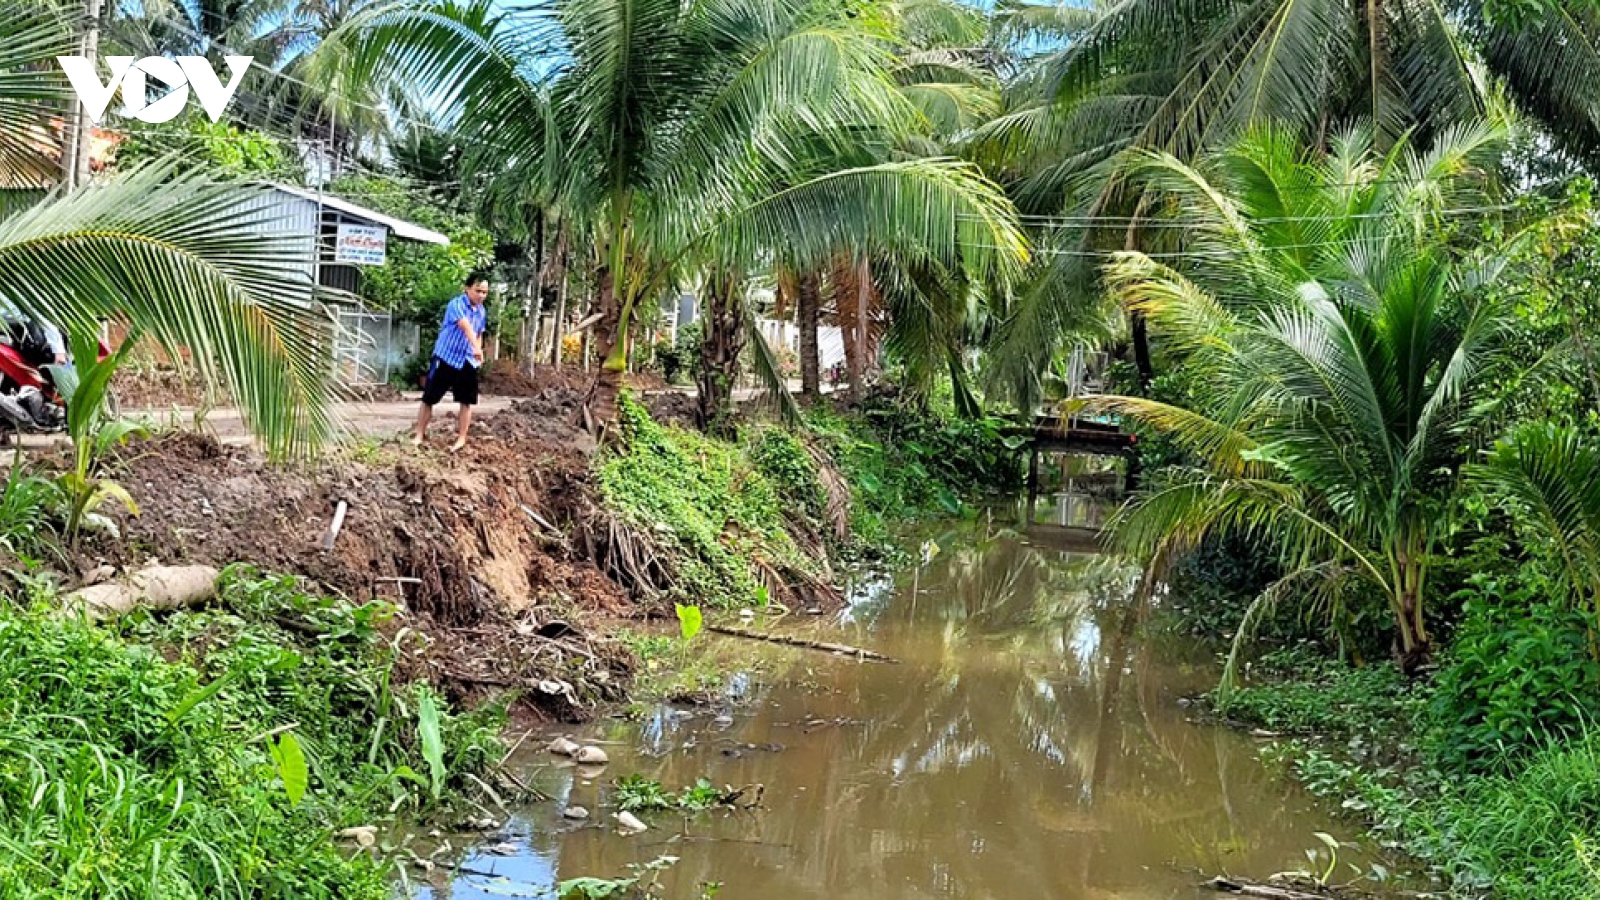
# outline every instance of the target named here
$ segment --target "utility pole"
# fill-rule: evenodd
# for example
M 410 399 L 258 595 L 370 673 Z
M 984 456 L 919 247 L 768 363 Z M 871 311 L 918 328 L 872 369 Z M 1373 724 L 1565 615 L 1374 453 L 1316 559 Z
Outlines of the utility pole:
M 71 191 L 86 183 L 89 179 L 92 124 L 82 103 L 78 101 L 64 119 L 67 124 L 62 150 L 62 181 L 66 190 Z M 85 16 L 79 43 L 80 54 L 98 68 L 97 61 L 99 34 L 99 23 L 104 0 L 85 0 Z

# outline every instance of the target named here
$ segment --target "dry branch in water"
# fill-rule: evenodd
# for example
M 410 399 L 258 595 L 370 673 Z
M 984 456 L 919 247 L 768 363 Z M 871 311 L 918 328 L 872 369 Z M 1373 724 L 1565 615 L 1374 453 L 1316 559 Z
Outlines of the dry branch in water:
M 1330 900 L 1334 895 L 1323 893 L 1314 893 L 1296 889 L 1261 884 L 1235 879 L 1216 877 L 1206 882 L 1201 886 L 1217 892 L 1266 900 Z
M 818 650 L 826 652 L 856 656 L 863 659 L 888 663 L 898 663 L 896 659 L 877 652 L 847 645 L 803 639 L 781 634 L 768 634 L 721 626 L 706 625 L 704 630 L 716 633 L 748 639 Z

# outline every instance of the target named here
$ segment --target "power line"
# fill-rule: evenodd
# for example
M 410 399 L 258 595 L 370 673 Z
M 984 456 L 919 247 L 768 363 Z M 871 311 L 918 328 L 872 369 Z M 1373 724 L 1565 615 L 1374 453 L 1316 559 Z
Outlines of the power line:
M 1165 251 L 1082 250 L 1043 247 L 1033 247 L 1028 249 L 1032 255 L 1056 257 L 1105 259 L 1119 253 L 1130 252 L 1155 260 L 1168 259 L 1203 259 L 1222 260 L 1235 259 L 1254 254 L 1297 249 L 1314 249 L 1330 247 L 1347 247 L 1396 236 L 1397 232 L 1384 235 L 1365 235 L 1325 241 L 1288 244 L 1268 244 L 1255 247 Z M 978 243 L 966 245 L 975 248 L 1002 251 L 1011 249 L 994 244 Z
M 1134 225 L 1144 228 L 1182 228 L 1201 227 L 1219 224 L 1215 219 L 1184 220 L 1171 218 L 1098 215 L 1073 216 L 1069 215 L 1019 214 L 1015 217 L 1024 224 L 1057 225 L 1065 227 L 1123 227 Z M 1343 220 L 1387 219 L 1397 217 L 1394 213 L 1379 212 L 1371 213 L 1329 214 L 1297 216 L 1255 217 L 1247 215 L 1240 216 L 1252 224 L 1272 224 Z M 1430 211 L 1430 215 L 1458 215 L 1479 214 L 1506 211 L 1518 208 L 1517 204 L 1500 204 L 1487 206 L 1461 207 Z M 984 217 L 968 213 L 957 213 L 959 217 L 971 220 L 984 220 Z
M 263 71 L 269 75 L 298 85 L 310 91 L 315 95 L 334 98 L 353 106 L 402 123 L 424 128 L 440 134 L 455 137 L 454 133 L 434 123 L 412 117 L 394 109 L 378 107 L 310 83 L 295 76 L 257 61 L 252 54 L 250 65 Z M 201 41 L 205 42 L 229 55 L 246 55 L 231 48 L 220 40 L 202 33 L 185 22 L 173 22 L 178 29 Z M 319 43 L 323 40 L 323 36 L 318 36 Z

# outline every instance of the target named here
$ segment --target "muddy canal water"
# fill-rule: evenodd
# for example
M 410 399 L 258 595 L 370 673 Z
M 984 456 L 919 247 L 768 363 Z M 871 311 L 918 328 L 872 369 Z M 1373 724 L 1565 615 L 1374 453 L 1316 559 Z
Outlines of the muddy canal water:
M 1329 860 L 1317 831 L 1350 841 L 1354 829 L 1259 762 L 1251 736 L 1193 722 L 1184 698 L 1211 687 L 1216 673 L 1210 654 L 1179 639 L 1145 636 L 1129 610 L 1136 574 L 1120 561 L 1095 554 L 1092 543 L 1040 528 L 1024 534 L 980 522 L 929 535 L 928 560 L 896 574 L 855 585 L 849 610 L 800 633 L 877 650 L 900 660 L 893 666 L 707 635 L 705 647 L 759 655 L 753 674 L 736 678 L 725 703 L 705 709 L 660 707 L 639 721 L 606 720 L 573 733 L 579 740 L 600 741 L 612 760 L 602 773 L 561 767 L 531 739 L 521 758 L 529 780 L 556 799 L 521 810 L 504 831 L 448 858 L 463 867 L 416 889 L 415 896 L 439 898 L 550 896 L 556 882 L 581 876 L 614 877 L 661 856 L 678 858 L 661 880 L 663 898 L 696 898 L 704 882 L 720 882 L 724 900 L 979 898 L 1213 898 L 1195 887 L 1203 874 L 1234 873 L 1262 879 L 1275 872 L 1308 868 L 1307 851 Z M 643 815 L 651 830 L 623 837 L 615 829 L 612 779 L 634 772 L 679 789 L 705 776 L 718 785 L 764 785 L 761 809 Z M 1362 849 L 1341 848 L 1339 864 L 1344 880 L 1373 860 Z M 587 823 L 562 818 L 569 803 L 591 811 Z

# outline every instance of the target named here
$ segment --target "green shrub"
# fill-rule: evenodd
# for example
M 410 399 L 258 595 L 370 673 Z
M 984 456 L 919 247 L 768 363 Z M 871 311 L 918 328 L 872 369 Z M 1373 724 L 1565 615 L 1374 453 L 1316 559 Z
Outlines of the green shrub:
M 23 467 L 23 456 L 19 453 L 14 458 L 13 465 L 0 492 L 0 550 L 25 559 L 62 558 L 65 554 L 59 538 L 59 524 L 65 509 L 66 496 L 57 480 L 27 471 Z
M 769 479 L 788 503 L 799 506 L 813 520 L 822 516 L 827 501 L 819 478 L 816 464 L 800 440 L 790 431 L 777 427 L 764 427 L 754 431 L 754 436 L 749 442 L 749 454 L 757 469 Z
M 826 407 L 816 407 L 807 413 L 807 427 L 816 434 L 852 489 L 852 527 L 863 548 L 887 543 L 894 523 L 922 518 L 959 515 L 966 511 L 965 500 L 990 496 L 1014 497 L 1023 485 L 1023 440 L 1003 434 L 1008 422 L 993 417 L 974 420 L 948 419 L 884 400 L 869 401 L 858 417 L 846 417 Z
M 1588 618 L 1579 611 L 1547 602 L 1536 579 L 1515 576 L 1508 578 L 1477 577 L 1463 594 L 1465 615 L 1439 676 L 1430 715 L 1433 726 L 1430 736 L 1431 755 L 1448 767 L 1475 769 L 1505 765 L 1524 751 L 1544 745 L 1549 739 L 1571 735 L 1600 715 L 1600 665 L 1591 653 Z
M 1350 666 L 1318 654 L 1309 647 L 1299 646 L 1264 655 L 1256 665 L 1271 676 L 1260 684 L 1242 686 L 1214 696 L 1214 705 L 1223 715 L 1277 731 L 1338 737 L 1373 736 L 1367 744 L 1394 743 L 1410 733 L 1426 702 L 1426 692 L 1390 665 Z

